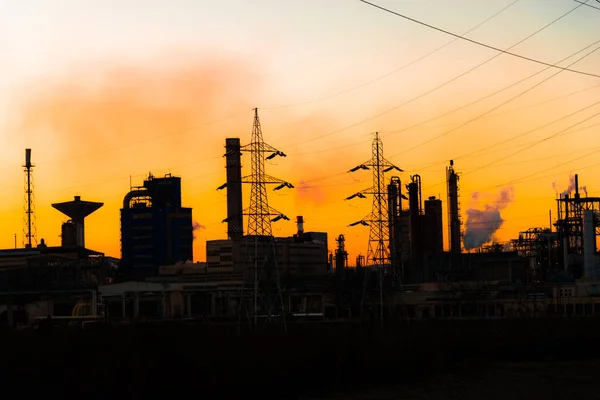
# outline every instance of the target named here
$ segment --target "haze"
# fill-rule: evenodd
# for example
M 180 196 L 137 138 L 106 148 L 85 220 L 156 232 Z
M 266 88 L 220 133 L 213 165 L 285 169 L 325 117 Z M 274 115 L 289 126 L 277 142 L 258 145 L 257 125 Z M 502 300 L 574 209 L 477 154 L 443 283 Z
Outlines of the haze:
M 85 200 L 105 202 L 105 206 L 87 220 L 86 246 L 119 258 L 119 208 L 130 184 L 139 185 L 150 171 L 156 176 L 172 173 L 182 177 L 184 204 L 194 208 L 194 219 L 202 227 L 195 232 L 195 260 L 204 260 L 206 239 L 226 238 L 224 192 L 215 191 L 225 180 L 223 149 L 225 137 L 250 138 L 254 106 L 258 107 L 265 140 L 289 156 L 268 165 L 270 174 L 294 183 L 296 190 L 269 192 L 270 205 L 290 216 L 304 215 L 306 231 L 327 231 L 331 238 L 345 233 L 351 257 L 367 251 L 368 228 L 347 226 L 370 213 L 371 199 L 348 202 L 343 198 L 371 185 L 370 172 L 346 173 L 350 168 L 370 159 L 372 132 L 381 132 L 386 158 L 407 171 L 400 176 L 407 184 L 410 174 L 421 174 L 425 196 L 441 196 L 446 208 L 445 167 L 452 158 L 461 176 L 462 212 L 478 205 L 469 200 L 475 191 L 493 199 L 510 187 L 512 201 L 500 210 L 503 222 L 493 238 L 504 242 L 529 227 L 549 225 L 548 210 L 555 210 L 555 195 L 569 186 L 569 175 L 576 173 L 590 196 L 599 196 L 597 152 L 600 148 L 599 119 L 600 78 L 564 71 L 492 112 L 482 115 L 558 72 L 555 68 L 547 70 L 504 91 L 454 113 L 446 114 L 545 69 L 540 65 L 504 54 L 430 93 L 425 94 L 498 53 L 460 40 L 405 68 L 392 72 L 450 42 L 453 38 L 353 0 L 163 1 L 33 1 L 0 0 L 0 146 L 3 186 L 0 210 L 0 247 L 13 248 L 15 233 L 22 244 L 24 148 L 33 148 L 38 242 L 43 237 L 50 246 L 59 244 L 60 224 L 66 218 L 49 205 L 79 195 Z M 466 36 L 505 50 L 575 7 L 579 8 L 510 51 L 553 64 L 600 40 L 600 10 L 569 0 L 520 0 Z M 456 33 L 465 33 L 514 1 L 377 1 L 377 4 Z M 570 67 L 600 75 L 599 50 Z M 290 235 L 296 230 L 292 221 L 274 224 L 274 235 Z M 597 44 L 560 64 L 565 66 L 595 49 Z M 485 197 L 478 196 L 481 209 L 485 210 Z M 406 129 L 439 116 L 436 120 Z

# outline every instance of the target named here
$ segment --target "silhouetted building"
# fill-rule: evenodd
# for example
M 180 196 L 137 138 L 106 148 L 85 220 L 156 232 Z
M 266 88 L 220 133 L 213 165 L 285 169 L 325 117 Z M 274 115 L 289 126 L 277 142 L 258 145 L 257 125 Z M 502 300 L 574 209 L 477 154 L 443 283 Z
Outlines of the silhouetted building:
M 157 274 L 159 266 L 188 261 L 193 259 L 193 232 L 192 209 L 181 207 L 181 178 L 168 175 L 162 178 L 156 178 L 150 175 L 142 187 L 133 188 L 125 197 L 121 211 L 121 235 L 122 253 L 121 268 L 126 277 L 138 278 Z
M 447 178 L 448 204 L 449 243 L 449 250 L 454 254 L 460 254 L 462 249 L 461 244 L 461 226 L 459 194 L 459 175 L 455 172 L 453 160 L 450 160 L 450 166 L 446 168 Z
M 310 276 L 327 274 L 329 269 L 327 234 L 322 232 L 304 232 L 301 237 L 296 236 L 284 238 L 274 238 L 276 260 L 280 276 Z M 252 237 L 247 238 L 251 240 L 210 240 L 206 242 L 207 265 L 209 272 L 245 272 L 250 267 L 247 262 L 249 253 L 254 254 L 254 242 Z M 259 245 L 257 259 L 261 260 L 264 256 L 264 247 Z
M 85 218 L 103 206 L 103 203 L 98 202 L 82 201 L 80 196 L 75 196 L 73 201 L 52 204 L 51 206 L 69 217 L 70 217 L 70 220 L 63 224 L 61 230 L 62 246 L 67 247 L 76 245 L 85 248 L 85 235 L 84 222 Z
M 442 201 L 433 197 L 429 197 L 429 199 L 424 202 L 424 212 L 425 210 L 424 221 L 425 241 L 426 251 L 428 255 L 443 253 L 443 226 Z

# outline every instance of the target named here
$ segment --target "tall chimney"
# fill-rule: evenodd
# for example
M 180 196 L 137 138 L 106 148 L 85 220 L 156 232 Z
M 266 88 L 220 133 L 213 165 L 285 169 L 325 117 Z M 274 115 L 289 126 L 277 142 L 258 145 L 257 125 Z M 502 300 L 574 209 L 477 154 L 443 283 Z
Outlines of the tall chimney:
M 227 211 L 228 235 L 230 239 L 242 238 L 243 234 L 243 214 L 242 191 L 241 156 L 241 146 L 239 138 L 226 138 L 226 157 L 227 199 Z
M 303 218 L 303 216 L 298 216 L 296 217 L 297 229 L 297 236 L 299 237 L 303 236 L 304 232 L 304 228 L 303 223 L 304 223 Z

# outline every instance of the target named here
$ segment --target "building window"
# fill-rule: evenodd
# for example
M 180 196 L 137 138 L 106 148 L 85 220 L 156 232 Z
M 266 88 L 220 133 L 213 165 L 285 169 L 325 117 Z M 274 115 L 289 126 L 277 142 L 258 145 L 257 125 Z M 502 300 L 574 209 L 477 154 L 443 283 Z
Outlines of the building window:
M 232 261 L 232 256 L 230 255 L 221 255 L 220 260 L 222 262 L 228 262 Z
M 561 288 L 560 291 L 560 296 L 563 297 L 573 297 L 573 289 L 571 288 Z

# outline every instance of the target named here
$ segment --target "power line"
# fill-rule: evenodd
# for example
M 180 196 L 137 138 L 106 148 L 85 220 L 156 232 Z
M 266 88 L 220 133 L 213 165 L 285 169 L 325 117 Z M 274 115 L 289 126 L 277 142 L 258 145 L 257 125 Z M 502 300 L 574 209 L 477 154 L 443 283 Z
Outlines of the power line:
M 581 124 L 600 115 L 600 112 L 598 112 L 588 117 L 583 120 L 576 123 L 567 128 L 564 129 L 558 132 L 529 145 L 522 148 L 508 155 L 484 165 L 477 168 L 466 173 L 463 173 L 463 176 L 486 168 L 500 161 L 502 161 L 526 150 L 539 144 L 552 139 L 552 138 L 556 137 L 572 128 Z M 599 101 L 596 104 L 600 103 Z
M 523 110 L 528 108 L 532 108 L 537 106 L 542 105 L 569 97 L 573 95 L 585 92 L 600 87 L 600 84 L 598 84 L 593 86 L 568 93 L 536 103 L 517 108 L 510 110 L 508 110 L 482 117 L 483 118 L 489 118 L 507 114 L 510 113 Z M 545 71 L 545 69 L 541 71 Z
M 574 169 L 570 169 L 568 170 L 563 170 L 563 171 L 545 175 L 540 177 L 528 179 L 524 179 L 514 184 L 517 184 L 539 180 L 556 176 L 558 174 L 570 173 Z M 579 167 L 578 166 L 577 171 L 579 171 L 595 167 L 600 166 L 600 163 L 595 163 L 583 167 Z M 551 167 L 538 172 L 541 173 L 554 169 L 554 167 Z M 577 161 L 575 160 L 571 160 L 570 162 Z
M 424 125 L 475 104 L 512 87 L 546 70 L 546 68 L 519 81 L 509 86 L 499 90 L 491 94 L 443 114 L 437 116 L 400 130 L 387 132 L 382 130 L 382 133 L 391 135 L 414 129 L 431 129 L 431 127 L 422 126 Z M 477 119 L 486 119 L 508 114 L 543 105 L 594 89 L 599 88 L 600 84 L 564 94 L 539 102 L 512 109 L 485 115 L 480 115 Z M 290 155 L 299 156 L 316 154 L 329 152 L 364 144 L 370 142 L 370 139 L 364 141 L 356 142 L 318 150 L 313 150 L 300 153 L 287 153 Z M 442 128 L 450 126 L 457 127 L 463 123 L 461 122 L 450 124 L 443 124 L 435 126 L 432 128 Z M 567 59 L 584 50 L 584 48 L 578 52 L 564 59 Z M 426 168 L 438 164 L 437 162 L 424 167 Z M 468 156 L 454 157 L 454 159 L 464 158 Z M 443 160 L 438 163 L 444 163 L 448 160 Z
M 599 104 L 600 104 L 600 100 L 596 102 L 591 104 L 574 112 L 567 115 L 561 117 L 543 125 L 529 130 L 525 132 L 518 134 L 504 140 L 491 145 L 485 147 L 455 158 L 453 159 L 461 159 L 470 156 L 474 155 L 484 150 L 487 150 L 525 136 L 554 124 L 561 121 L 571 117 L 577 114 L 587 110 Z
M 579 0 L 573 0 L 575 1 L 582 4 L 583 5 L 584 5 L 588 7 L 593 8 L 597 10 L 600 10 L 600 7 L 597 7 L 593 5 L 589 4 L 586 3 L 588 2 L 583 2 Z
M 520 183 L 527 180 L 527 178 L 530 178 L 534 176 L 542 173 L 559 167 L 579 160 L 590 156 L 600 152 L 600 149 L 596 149 L 593 151 L 589 152 L 586 154 L 575 158 L 570 160 L 551 167 L 544 170 L 533 173 L 514 180 L 508 182 L 502 185 L 496 185 L 495 187 L 507 186 L 505 185 Z
M 499 50 L 499 53 L 491 57 L 445 82 L 436 86 L 429 90 L 398 105 L 348 126 L 325 134 L 288 145 L 287 148 L 293 147 L 327 137 L 337 133 L 342 132 L 389 113 L 399 108 L 412 103 L 440 89 L 470 73 L 502 55 L 503 50 Z M 511 46 L 507 49 L 511 49 L 515 47 L 541 32 L 582 6 L 578 5 L 535 31 Z M 570 56 L 559 61 L 559 63 L 588 48 L 594 45 L 594 43 L 577 52 Z M 557 64 L 551 64 L 555 66 Z
M 467 175 L 480 170 L 488 167 L 522 152 L 526 150 L 539 144 L 557 137 L 563 136 L 567 134 L 573 133 L 584 129 L 578 129 L 571 132 L 571 129 L 583 123 L 600 115 L 600 112 L 597 113 L 551 135 L 542 139 L 535 141 L 528 145 L 506 156 L 500 158 L 485 165 L 478 167 L 466 172 L 461 174 L 461 176 Z M 436 187 L 445 183 L 445 181 L 442 181 L 429 186 L 423 189 L 426 190 Z M 600 101 L 593 104 L 596 105 L 600 103 Z M 596 125 L 591 125 L 586 128 L 589 128 Z
M 518 98 L 534 89 L 563 72 L 563 70 L 559 70 L 541 81 L 507 100 L 458 126 L 448 131 L 446 131 L 432 138 L 418 144 L 390 157 L 392 158 L 404 154 L 447 135 L 469 124 L 494 111 L 513 101 Z M 550 68 L 545 68 L 511 85 L 489 95 L 483 98 L 484 99 L 492 96 L 498 93 L 516 85 L 528 79 L 545 71 Z M 598 47 L 584 55 L 570 64 L 568 65 L 573 65 L 577 63 L 600 49 L 600 47 Z M 600 43 L 600 39 L 575 53 L 558 62 L 561 62 L 586 49 L 599 43 Z M 469 106 L 483 99 L 479 99 L 463 107 Z M 460 109 L 453 110 L 445 115 L 444 116 Z
M 544 125 L 515 136 L 507 140 L 495 144 L 487 148 L 495 147 L 533 132 L 548 126 L 552 124 L 586 110 L 596 105 L 600 104 L 600 100 L 575 112 Z M 454 158 L 455 159 L 460 159 L 467 158 L 476 154 L 481 155 L 493 154 L 514 148 L 512 146 L 497 150 L 489 151 L 481 151 L 487 149 L 482 149 Z M 308 187 L 319 187 L 336 186 L 339 184 L 331 185 L 314 185 L 313 182 L 321 181 L 344 175 L 348 172 L 342 172 L 333 175 L 329 175 L 306 181 L 305 183 L 309 183 Z M 553 137 L 560 137 L 595 127 L 600 125 L 600 123 L 595 123 L 587 126 L 572 130 L 568 127 L 566 131 L 562 131 Z M 415 172 L 422 171 L 447 161 L 446 159 L 442 161 L 438 161 L 419 168 L 417 167 L 409 170 L 405 168 L 405 170 Z M 423 189 L 429 189 L 445 183 L 445 181 L 442 181 Z M 540 139 L 526 143 L 528 145 L 535 145 L 540 143 Z M 537 161 L 555 157 L 546 157 L 527 161 Z M 570 153 L 563 154 L 563 155 L 572 154 L 583 151 L 581 150 Z M 348 184 L 346 183 L 340 183 L 339 185 Z M 511 165 L 516 163 L 506 164 L 504 165 Z
M 553 64 L 525 56 L 498 48 L 463 36 L 437 27 L 415 19 L 378 5 L 365 0 L 357 0 L 386 12 L 435 30 L 471 43 L 509 55 L 532 62 L 578 74 L 600 78 L 600 75 L 583 71 L 575 70 Z M 583 5 L 581 4 L 575 8 L 577 8 Z
M 306 101 L 284 105 L 268 107 L 261 107 L 262 110 L 268 110 L 293 107 L 312 103 L 336 97 L 364 87 L 381 80 L 405 69 L 425 59 L 450 45 L 460 39 L 456 38 L 439 47 L 438 47 L 422 56 L 399 67 L 385 74 L 356 86 L 346 89 L 336 93 Z M 520 0 L 515 0 L 475 26 L 464 32 L 463 35 L 470 33 L 482 26 L 508 9 L 518 2 Z

